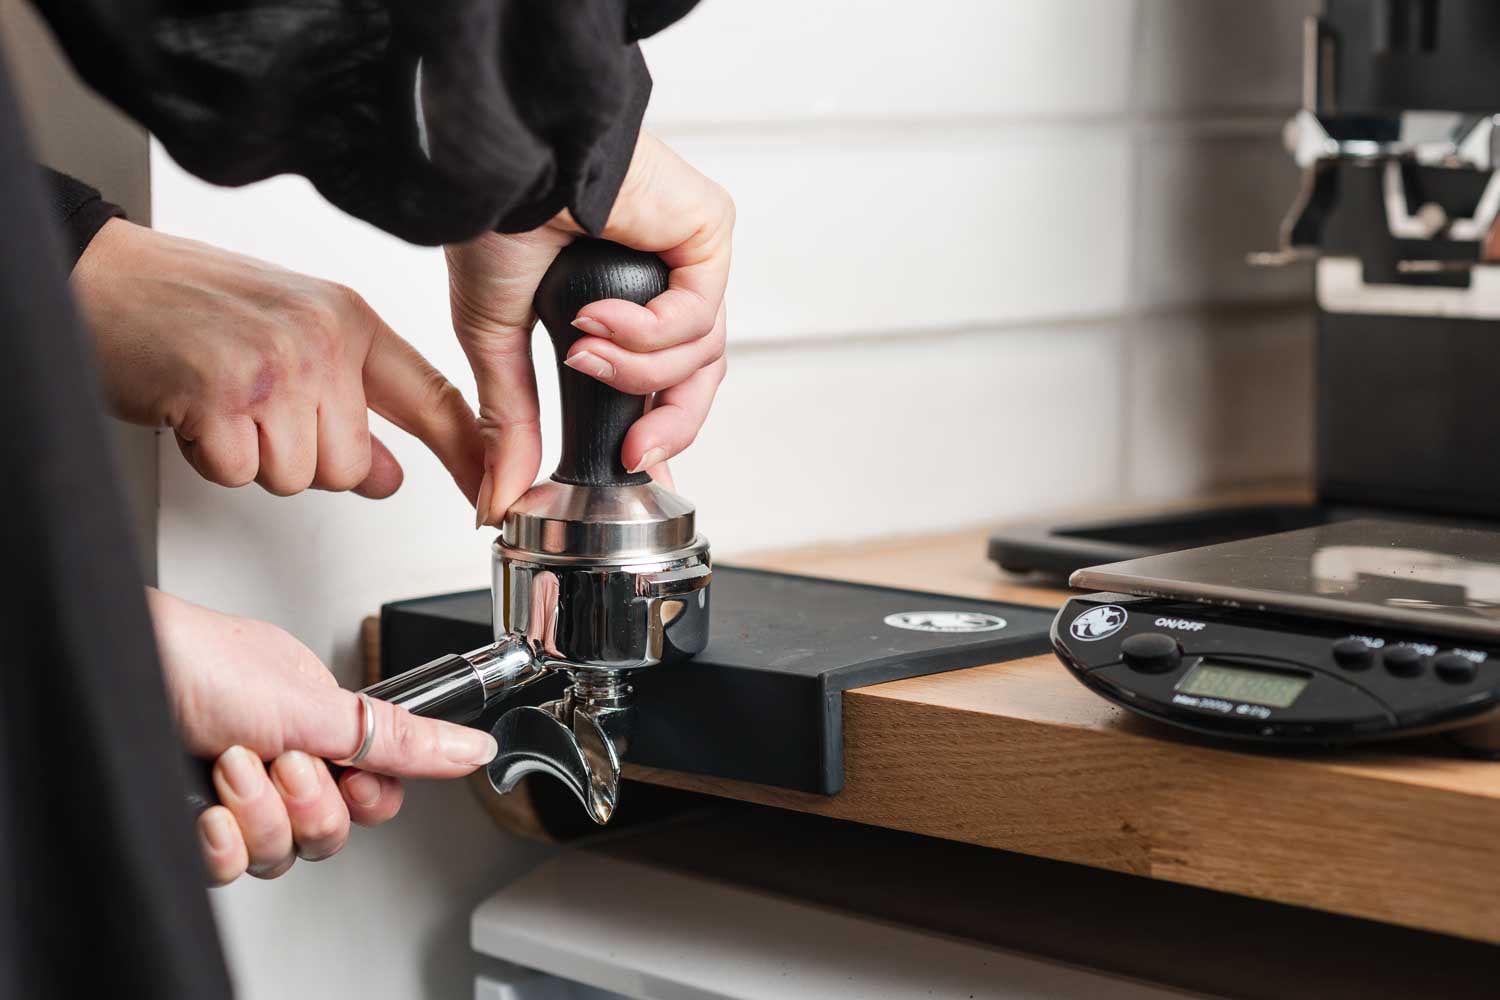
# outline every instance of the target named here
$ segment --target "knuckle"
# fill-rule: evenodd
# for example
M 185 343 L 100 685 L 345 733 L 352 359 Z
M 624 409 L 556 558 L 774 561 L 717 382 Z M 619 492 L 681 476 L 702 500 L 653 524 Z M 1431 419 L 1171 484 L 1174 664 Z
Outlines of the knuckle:
M 723 224 L 726 229 L 733 228 L 737 218 L 737 208 L 734 198 L 727 188 L 718 182 L 710 181 L 714 195 L 720 206 L 720 212 Z
M 391 714 L 391 736 L 393 752 L 398 762 L 405 764 L 413 763 L 420 752 L 420 731 L 416 719 L 405 708 L 395 707 Z
M 347 836 L 347 820 L 336 811 L 330 811 L 321 816 L 303 824 L 298 841 L 311 845 L 310 850 L 300 855 L 313 860 L 329 857 L 341 849 Z
M 247 845 L 253 854 L 263 855 L 277 850 L 279 844 L 290 840 L 291 834 L 290 823 L 281 807 L 270 808 L 270 800 L 268 792 L 262 792 L 261 807 L 248 810 L 250 814 L 241 818 L 240 822 Z
M 256 457 L 244 454 L 242 450 L 217 447 L 210 447 L 202 450 L 196 463 L 209 481 L 230 488 L 242 487 L 255 480 L 258 471 Z
M 371 465 L 368 436 L 361 442 L 350 442 L 350 457 L 342 461 L 326 461 L 317 478 L 318 482 L 326 489 L 337 491 L 350 490 L 359 485 L 368 477 Z
M 298 322 L 294 325 L 274 322 L 266 324 L 259 334 L 261 367 L 257 375 L 257 381 L 270 378 L 284 379 L 286 374 L 297 367 L 301 339 L 292 329 L 306 329 L 305 322 Z
M 373 315 L 373 309 L 360 293 L 348 286 L 338 283 L 330 282 L 326 287 L 330 294 L 330 298 L 336 312 L 351 317 L 364 318 Z
M 268 474 L 260 476 L 258 480 L 265 491 L 277 497 L 290 497 L 302 492 L 311 485 L 312 477 L 293 474 L 279 473 L 272 475 Z
M 727 337 L 723 329 L 719 326 L 713 334 L 705 339 L 704 344 L 705 350 L 704 367 L 723 358 L 727 349 Z
M 450 381 L 437 369 L 427 364 L 423 375 L 422 395 L 425 411 L 432 413 L 450 414 L 459 413 L 472 418 L 472 412 L 460 389 Z
M 615 377 L 609 381 L 609 385 L 617 390 L 624 392 L 630 395 L 641 395 L 657 391 L 667 387 L 669 383 L 665 383 L 659 378 L 654 378 L 648 373 L 629 368 L 619 367 Z

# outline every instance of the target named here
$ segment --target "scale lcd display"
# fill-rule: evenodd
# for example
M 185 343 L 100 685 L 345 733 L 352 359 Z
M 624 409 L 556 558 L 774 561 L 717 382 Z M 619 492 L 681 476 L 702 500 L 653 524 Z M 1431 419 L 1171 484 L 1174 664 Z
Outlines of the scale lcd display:
M 1309 683 L 1309 678 L 1288 674 L 1258 670 L 1206 659 L 1191 669 L 1177 686 L 1179 692 L 1200 696 L 1221 698 L 1229 701 L 1244 702 L 1277 708 L 1285 708 L 1291 706 Z

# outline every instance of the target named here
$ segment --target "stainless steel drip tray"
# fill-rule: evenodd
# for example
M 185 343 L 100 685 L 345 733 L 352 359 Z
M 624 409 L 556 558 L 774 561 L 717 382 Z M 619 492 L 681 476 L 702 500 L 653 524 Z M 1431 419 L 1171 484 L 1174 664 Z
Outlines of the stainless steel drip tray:
M 713 570 L 711 637 L 707 649 L 686 666 L 644 669 L 633 676 L 639 711 L 627 760 L 644 765 L 831 795 L 843 789 L 842 692 L 850 688 L 1049 652 L 1050 610 L 718 565 Z M 381 672 L 387 677 L 453 649 L 480 646 L 491 638 L 490 592 L 472 591 L 390 603 L 381 612 Z M 559 696 L 562 681 L 551 679 L 523 692 L 517 700 L 537 703 Z

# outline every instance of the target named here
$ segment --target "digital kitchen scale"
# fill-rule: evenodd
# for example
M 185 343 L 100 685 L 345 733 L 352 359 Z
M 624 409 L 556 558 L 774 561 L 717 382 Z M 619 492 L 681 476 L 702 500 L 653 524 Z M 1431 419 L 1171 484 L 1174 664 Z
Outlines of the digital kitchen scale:
M 1051 636 L 1056 653 L 1083 684 L 1109 700 L 1142 715 L 1200 733 L 1264 743 L 1334 745 L 1449 730 L 1463 746 L 1489 753 L 1500 751 L 1500 532 L 1381 520 L 1353 520 L 1079 570 L 1069 580 L 1074 587 L 1107 591 L 1071 599 L 1054 620 Z

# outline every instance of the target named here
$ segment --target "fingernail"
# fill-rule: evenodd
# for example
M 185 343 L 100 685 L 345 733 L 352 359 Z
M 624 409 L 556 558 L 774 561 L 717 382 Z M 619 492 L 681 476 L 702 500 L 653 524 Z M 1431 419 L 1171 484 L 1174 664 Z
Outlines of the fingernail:
M 665 460 L 668 456 L 666 448 L 656 447 L 648 450 L 630 471 L 633 475 L 651 468 Z
M 207 846 L 215 853 L 222 853 L 232 849 L 234 841 L 234 822 L 231 816 L 221 809 L 207 813 L 200 828 Z
M 440 738 L 440 746 L 445 757 L 455 763 L 481 766 L 490 762 L 498 752 L 498 747 L 494 738 L 484 731 L 462 726 L 449 725 L 441 727 Z
M 316 796 L 319 790 L 319 783 L 316 771 L 311 760 L 307 755 L 297 751 L 291 751 L 282 755 L 273 766 L 273 772 L 285 792 L 293 799 L 308 799 Z
M 242 746 L 232 746 L 220 758 L 227 782 L 235 796 L 242 800 L 249 800 L 255 797 L 261 789 L 265 774 L 263 766 L 259 760 Z
M 493 496 L 493 481 L 490 471 L 486 469 L 476 498 L 475 515 L 475 529 L 477 530 L 483 527 L 489 520 L 489 509 Z
M 345 789 L 349 796 L 358 804 L 367 808 L 375 805 L 380 799 L 382 790 L 380 781 L 374 775 L 361 771 L 350 776 L 345 783 Z
M 607 339 L 611 339 L 613 335 L 611 330 L 605 325 L 594 319 L 586 317 L 579 317 L 572 322 L 572 326 L 588 335 Z
M 576 370 L 601 380 L 607 381 L 615 377 L 615 370 L 613 366 L 603 359 L 588 351 L 582 351 L 564 360 L 566 365 Z

